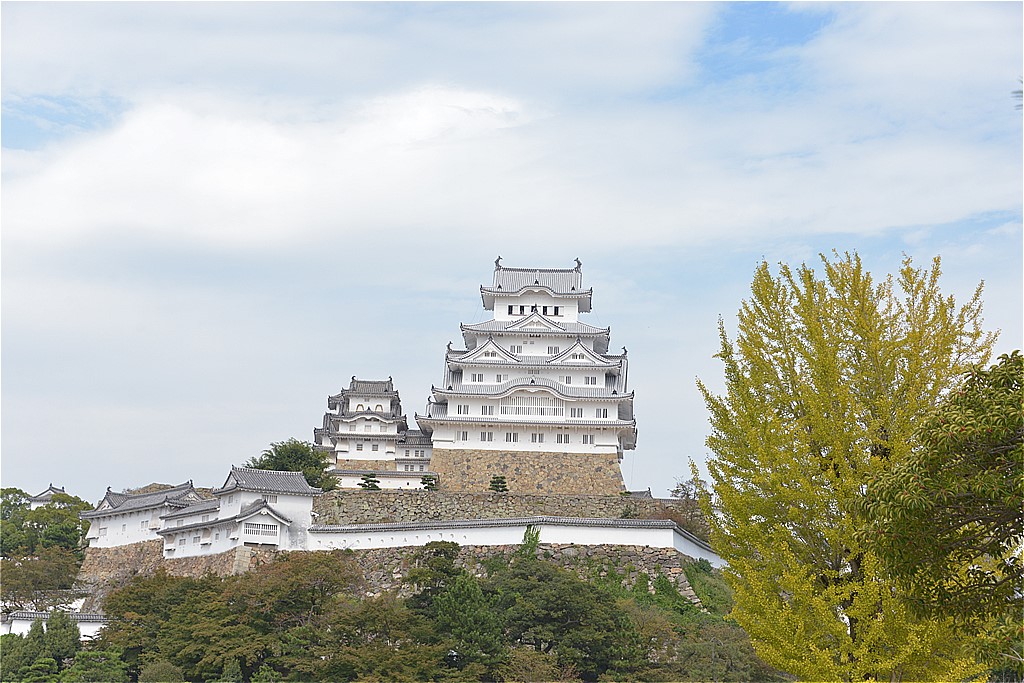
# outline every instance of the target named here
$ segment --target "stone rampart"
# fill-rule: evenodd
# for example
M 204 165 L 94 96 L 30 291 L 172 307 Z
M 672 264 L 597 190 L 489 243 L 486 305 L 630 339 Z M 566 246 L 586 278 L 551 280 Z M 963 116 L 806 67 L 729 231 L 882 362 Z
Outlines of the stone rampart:
M 434 448 L 429 469 L 438 474 L 440 489 L 448 491 L 487 491 L 492 475 L 505 476 L 509 490 L 516 493 L 547 494 L 614 494 L 625 490 L 617 455 L 613 453 L 597 454 L 583 454 L 556 452 L 508 452 L 486 450 Z
M 135 575 L 150 575 L 162 568 L 171 575 L 197 577 L 212 573 L 222 576 L 243 573 L 273 559 L 277 551 L 246 547 L 239 547 L 217 555 L 172 559 L 161 558 L 161 541 L 148 541 L 131 545 L 111 548 L 89 548 L 79 576 L 79 584 L 91 592 L 82 611 L 100 612 L 103 598 L 113 589 L 126 583 Z M 684 597 L 699 605 L 699 601 L 686 579 L 683 567 L 691 559 L 670 548 L 654 548 L 639 546 L 548 544 L 540 543 L 536 552 L 537 557 L 574 571 L 583 579 L 617 577 L 623 585 L 631 589 L 643 573 L 653 580 L 657 575 L 665 576 Z M 395 591 L 404 596 L 409 596 L 414 588 L 404 580 L 423 548 L 405 547 L 349 551 L 363 571 L 366 594 L 372 596 L 387 591 Z M 516 545 L 462 546 L 456 561 L 457 565 L 478 576 L 486 576 L 485 559 L 498 558 L 508 561 L 520 546 Z
M 77 585 L 89 593 L 81 610 L 86 612 L 99 611 L 103 599 L 110 590 L 126 583 L 137 575 L 151 575 L 162 569 L 171 575 L 199 577 L 211 573 L 221 576 L 243 573 L 273 558 L 277 551 L 254 547 L 240 546 L 224 553 L 184 558 L 164 559 L 163 554 L 163 541 L 158 539 L 128 545 L 105 548 L 87 548 L 82 566 L 77 577 Z
M 374 471 L 395 471 L 395 463 L 394 459 L 389 460 L 385 459 L 349 459 L 339 458 L 335 467 L 339 470 Z
M 672 499 L 658 499 L 616 495 L 544 495 L 512 493 L 511 494 L 415 490 L 336 490 L 317 497 L 314 502 L 315 523 L 329 525 L 386 523 L 437 520 L 518 518 L 536 516 L 576 517 L 611 519 L 633 518 L 638 519 L 672 519 L 699 538 L 707 539 L 707 532 L 702 515 L 694 503 Z

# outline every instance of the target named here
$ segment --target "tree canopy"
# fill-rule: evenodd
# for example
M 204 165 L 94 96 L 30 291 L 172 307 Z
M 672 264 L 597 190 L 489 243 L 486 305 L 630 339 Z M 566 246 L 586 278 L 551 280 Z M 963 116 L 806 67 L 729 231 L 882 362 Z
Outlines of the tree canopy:
M 949 615 L 976 631 L 994 621 L 1019 625 L 1021 606 L 1019 591 L 1024 581 L 1024 565 L 1019 554 L 1024 535 L 1024 360 L 1017 350 L 987 369 L 971 368 L 958 389 L 950 392 L 919 426 L 917 447 L 889 470 L 869 480 L 861 508 L 871 521 L 863 535 L 906 589 L 911 604 L 924 616 Z M 1003 642 L 1002 652 L 1012 645 Z
M 724 364 L 725 393 L 719 396 L 698 381 L 711 415 L 709 471 L 713 490 L 701 495 L 711 527 L 711 542 L 730 566 L 726 574 L 736 596 L 732 616 L 747 631 L 758 654 L 770 664 L 797 676 L 842 680 L 939 678 L 968 675 L 978 668 L 948 618 L 919 619 L 909 612 L 905 599 L 860 533 L 867 523 L 854 507 L 868 483 L 913 453 L 915 427 L 947 391 L 959 388 L 963 371 L 987 360 L 995 336 L 982 331 L 981 286 L 962 307 L 939 290 L 940 264 L 937 258 L 929 269 L 915 268 L 908 257 L 897 274 L 876 282 L 856 254 L 821 258 L 821 274 L 806 264 L 794 269 L 782 264 L 776 276 L 765 262 L 756 269 L 749 298 L 740 305 L 736 342 L 731 341 L 720 321 L 720 358 Z
M 326 454 L 310 443 L 291 438 L 285 441 L 273 443 L 257 457 L 253 457 L 246 463 L 247 467 L 259 469 L 296 472 L 302 472 L 308 483 L 325 491 L 337 488 L 337 480 L 326 472 Z

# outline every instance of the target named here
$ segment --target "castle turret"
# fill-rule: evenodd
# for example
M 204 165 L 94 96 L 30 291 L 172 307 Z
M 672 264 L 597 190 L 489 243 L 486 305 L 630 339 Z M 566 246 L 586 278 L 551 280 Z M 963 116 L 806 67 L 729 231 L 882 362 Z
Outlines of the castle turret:
M 610 330 L 580 321 L 580 315 L 591 311 L 592 290 L 583 288 L 581 263 L 570 269 L 503 268 L 499 258 L 495 263 L 493 282 L 480 288 L 483 308 L 494 313 L 491 320 L 461 327 L 465 349 L 447 349 L 443 382 L 434 388 L 425 415 L 415 415 L 419 427 L 432 437 L 433 449 L 431 469 L 439 474 L 441 488 L 452 490 L 485 490 L 492 475 L 503 475 L 512 491 L 523 493 L 613 493 L 624 489 L 619 465 L 624 451 L 635 448 L 637 431 L 633 413 L 633 394 L 627 389 L 628 356 L 608 354 Z

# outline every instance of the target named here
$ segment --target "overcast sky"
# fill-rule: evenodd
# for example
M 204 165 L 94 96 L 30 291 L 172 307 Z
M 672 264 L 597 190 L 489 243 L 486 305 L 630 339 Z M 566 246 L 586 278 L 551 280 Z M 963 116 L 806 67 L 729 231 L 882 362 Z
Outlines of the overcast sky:
M 220 485 L 232 464 L 241 464 L 276 440 L 311 439 L 332 395 L 350 380 L 394 377 L 410 422 L 442 375 L 445 344 L 462 345 L 458 324 L 487 320 L 478 295 L 500 253 L 506 266 L 572 267 L 577 256 L 594 294 L 589 323 L 611 327 L 613 350 L 628 346 L 639 438 L 622 464 L 627 486 L 662 495 L 706 453 L 707 416 L 694 379 L 720 388 L 722 370 L 715 358 L 719 315 L 731 330 L 757 262 L 814 262 L 819 252 L 857 250 L 876 275 L 897 270 L 904 253 L 923 266 L 941 254 L 944 290 L 964 299 L 984 279 L 987 327 L 1002 330 L 998 353 L 1022 346 L 1022 113 L 1015 108 L 1022 68 L 1022 3 L 707 4 L 701 3 L 3 3 L 2 15 L 2 484 L 38 493 L 51 482 L 94 502 L 104 493 L 154 482 Z

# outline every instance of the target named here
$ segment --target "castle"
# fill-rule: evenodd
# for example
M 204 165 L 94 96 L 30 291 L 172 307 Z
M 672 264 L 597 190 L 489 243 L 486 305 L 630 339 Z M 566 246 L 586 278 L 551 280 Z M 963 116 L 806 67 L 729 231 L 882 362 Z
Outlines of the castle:
M 637 432 L 633 411 L 633 394 L 628 388 L 628 362 L 625 346 L 621 354 L 609 354 L 610 329 L 586 324 L 580 316 L 592 310 L 592 289 L 584 288 L 580 261 L 571 269 L 508 268 L 496 259 L 492 284 L 479 287 L 483 308 L 494 316 L 485 322 L 461 326 L 464 349 L 446 348 L 442 385 L 432 387 L 425 412 L 414 416 L 420 430 L 409 430 L 393 381 L 352 380 L 348 389 L 329 397 L 322 427 L 314 430 L 314 442 L 328 453 L 328 465 L 344 487 L 355 487 L 366 473 L 376 477 L 383 488 L 419 488 L 423 475 L 434 476 L 443 491 L 486 491 L 492 476 L 502 475 L 513 492 L 555 494 L 615 494 L 624 490 L 619 464 L 625 450 L 635 449 Z
M 244 572 L 249 552 L 344 549 L 381 551 L 414 547 L 443 539 L 471 547 L 506 547 L 520 542 L 528 528 L 540 533 L 540 542 L 556 546 L 644 548 L 723 565 L 707 543 L 678 525 L 667 512 L 667 502 L 625 492 L 619 464 L 625 450 L 635 449 L 637 433 L 625 346 L 620 354 L 609 354 L 610 328 L 590 326 L 580 316 L 591 311 L 592 290 L 583 286 L 581 262 L 568 269 L 508 268 L 496 259 L 492 283 L 480 287 L 483 308 L 494 316 L 485 322 L 461 325 L 464 349 L 446 348 L 442 384 L 432 387 L 424 414 L 415 414 L 418 429 L 410 429 L 392 380 L 351 380 L 348 387 L 328 397 L 328 409 L 314 435 L 314 445 L 324 453 L 326 469 L 338 479 L 341 490 L 327 494 L 308 485 L 300 473 L 232 467 L 223 485 L 204 498 L 189 482 L 160 491 L 131 494 L 108 492 L 96 509 L 81 516 L 90 522 L 87 567 L 102 562 L 102 553 L 135 546 L 153 549 L 163 563 L 234 557 L 217 565 Z M 509 493 L 487 492 L 494 476 L 504 477 Z M 359 484 L 372 477 L 383 491 L 364 491 Z

